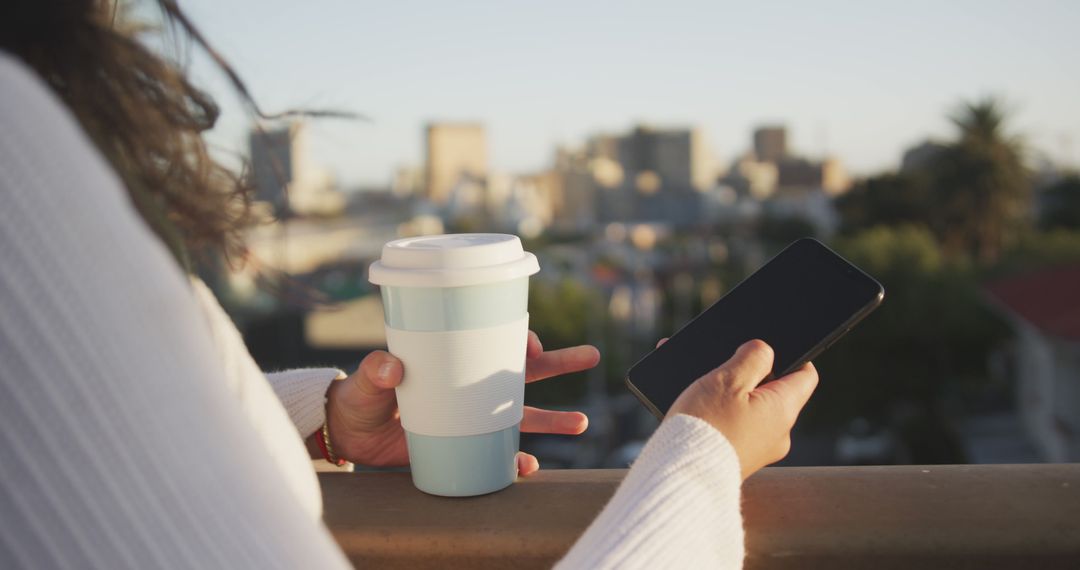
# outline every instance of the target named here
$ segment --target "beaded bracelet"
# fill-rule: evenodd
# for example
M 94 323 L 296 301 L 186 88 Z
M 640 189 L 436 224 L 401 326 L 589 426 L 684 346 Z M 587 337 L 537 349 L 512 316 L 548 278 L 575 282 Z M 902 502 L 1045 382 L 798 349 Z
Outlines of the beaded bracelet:
M 346 460 L 337 456 L 334 452 L 330 441 L 328 425 L 328 421 L 323 424 L 317 438 L 317 443 L 325 459 L 334 465 L 341 466 L 345 464 Z

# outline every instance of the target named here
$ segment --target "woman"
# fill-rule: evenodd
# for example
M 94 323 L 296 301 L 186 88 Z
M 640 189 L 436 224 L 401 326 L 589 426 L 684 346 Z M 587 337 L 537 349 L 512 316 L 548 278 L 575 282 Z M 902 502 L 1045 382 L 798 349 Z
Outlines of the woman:
M 231 173 L 211 161 L 199 133 L 213 124 L 217 109 L 176 70 L 117 27 L 111 2 L 17 0 L 0 7 L 0 382 L 0 568 L 280 567 L 285 568 L 336 568 L 349 566 L 320 520 L 322 500 L 310 461 L 322 443 L 335 456 L 366 465 L 402 465 L 407 457 L 393 389 L 402 378 L 401 362 L 384 352 L 372 353 L 351 375 L 323 368 L 265 375 L 256 368 L 237 331 L 207 288 L 190 274 L 191 260 L 210 251 L 239 255 L 248 195 Z M 720 368 L 697 381 L 680 397 L 607 507 L 561 563 L 564 567 L 741 567 L 743 552 L 738 486 L 748 475 L 787 454 L 790 427 L 818 381 L 812 366 L 763 386 L 757 386 L 771 368 L 771 350 L 754 340 Z M 591 346 L 545 352 L 534 334 L 529 337 L 527 375 L 534 380 L 592 367 L 600 357 Z M 523 430 L 576 435 L 586 428 L 584 415 L 529 409 L 522 423 Z M 171 0 L 160 1 L 167 15 L 194 33 Z M 526 476 L 539 468 L 535 458 L 521 454 L 518 473 Z

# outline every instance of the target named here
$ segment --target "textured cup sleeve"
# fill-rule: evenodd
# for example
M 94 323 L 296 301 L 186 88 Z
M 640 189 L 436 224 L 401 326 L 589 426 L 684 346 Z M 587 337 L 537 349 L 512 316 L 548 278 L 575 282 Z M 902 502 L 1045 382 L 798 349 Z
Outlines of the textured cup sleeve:
M 390 352 L 402 361 L 405 370 L 402 382 L 396 389 L 403 428 L 413 433 L 434 436 L 465 436 L 489 433 L 510 427 L 520 422 L 523 414 L 525 363 L 528 329 L 528 315 L 509 323 L 480 329 L 453 331 L 406 331 L 387 327 L 387 339 Z

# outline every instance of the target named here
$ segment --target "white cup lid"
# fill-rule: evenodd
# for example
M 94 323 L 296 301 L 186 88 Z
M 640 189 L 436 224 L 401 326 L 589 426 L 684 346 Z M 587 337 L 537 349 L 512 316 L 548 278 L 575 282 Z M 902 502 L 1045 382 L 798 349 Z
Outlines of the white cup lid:
M 535 274 L 540 270 L 537 260 L 533 253 L 525 252 L 517 236 L 505 234 L 449 234 L 398 239 L 383 246 L 381 259 L 369 266 L 369 282 L 383 286 L 418 287 L 457 287 L 504 281 Z

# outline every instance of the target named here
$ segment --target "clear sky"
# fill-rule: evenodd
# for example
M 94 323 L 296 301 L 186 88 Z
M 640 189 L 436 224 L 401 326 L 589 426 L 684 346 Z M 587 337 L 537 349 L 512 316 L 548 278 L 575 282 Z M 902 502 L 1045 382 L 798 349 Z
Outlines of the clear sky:
M 992 94 L 1003 96 L 1015 113 L 1013 129 L 1054 160 L 1080 166 L 1080 1 L 979 1 L 605 2 L 548 0 L 539 2 L 391 1 L 377 3 L 353 1 L 180 0 L 192 19 L 233 63 L 267 111 L 296 106 L 344 108 L 372 116 L 372 124 L 323 120 L 311 128 L 314 159 L 332 170 L 345 185 L 386 184 L 395 166 L 422 162 L 422 126 L 431 119 L 478 120 L 487 125 L 493 169 L 512 172 L 537 170 L 549 164 L 556 143 L 580 143 L 589 132 L 626 130 L 634 123 L 702 126 L 716 155 L 725 162 L 747 148 L 755 124 L 786 123 L 794 150 L 812 157 L 833 153 L 861 175 L 896 166 L 903 149 L 929 136 L 944 137 L 951 132 L 946 116 L 961 100 Z M 225 112 L 210 140 L 221 148 L 244 150 L 249 123 L 223 79 L 204 59 L 196 55 L 191 68 L 198 82 L 218 98 Z

